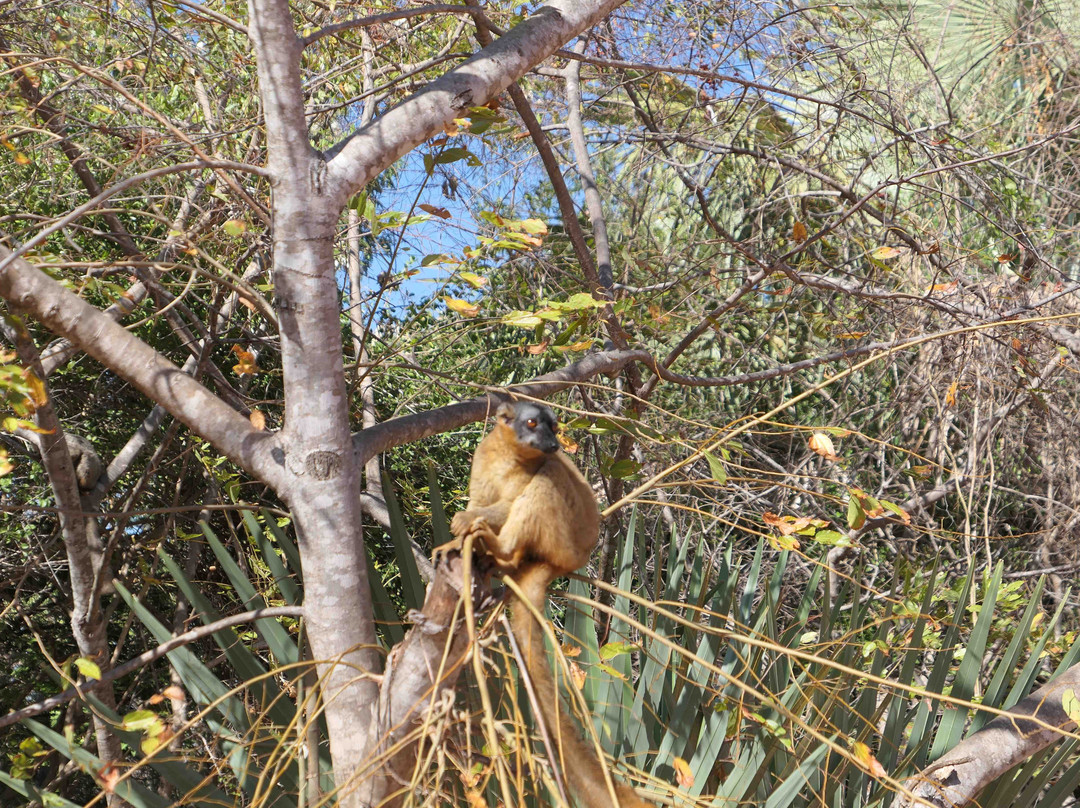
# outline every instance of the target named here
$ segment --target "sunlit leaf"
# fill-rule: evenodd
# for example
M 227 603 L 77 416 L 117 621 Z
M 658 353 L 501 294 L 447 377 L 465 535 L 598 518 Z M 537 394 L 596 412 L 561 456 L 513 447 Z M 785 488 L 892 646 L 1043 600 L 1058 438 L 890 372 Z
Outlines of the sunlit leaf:
M 722 461 L 710 452 L 707 451 L 703 453 L 708 463 L 712 477 L 719 485 L 724 485 L 727 480 L 727 473 Z
M 233 368 L 234 373 L 241 376 L 246 375 L 254 375 L 258 373 L 258 368 L 256 364 L 254 353 L 245 350 L 238 345 L 234 344 L 230 350 L 236 355 L 238 362 Z
M 835 450 L 834 444 L 828 434 L 818 431 L 812 433 L 809 442 L 809 447 L 817 454 L 831 461 L 837 461 L 840 459 Z
M 871 257 L 878 260 L 886 260 L 894 258 L 902 254 L 900 249 L 885 245 L 877 248 L 871 253 Z
M 472 272 L 464 271 L 458 273 L 458 276 L 475 288 L 478 289 L 488 285 L 489 281 L 486 277 L 481 276 Z
M 477 305 L 464 300 L 444 296 L 443 300 L 448 309 L 469 318 L 477 316 L 481 308 Z
M 101 680 L 101 670 L 99 665 L 93 661 L 85 657 L 79 657 L 74 660 L 74 664 L 81 675 L 88 679 L 97 680 Z
M 417 207 L 426 212 L 443 220 L 452 218 L 451 213 L 445 208 L 424 203 L 420 203 Z
M 688 762 L 681 757 L 675 756 L 673 760 L 673 765 L 676 775 L 676 781 L 679 787 L 684 789 L 692 787 L 694 783 L 694 777 Z

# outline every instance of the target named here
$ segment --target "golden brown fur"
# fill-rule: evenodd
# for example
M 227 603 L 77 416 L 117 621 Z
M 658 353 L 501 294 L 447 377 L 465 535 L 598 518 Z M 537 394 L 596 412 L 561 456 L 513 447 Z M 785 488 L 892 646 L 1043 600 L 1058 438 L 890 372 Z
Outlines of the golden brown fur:
M 436 550 L 437 555 L 461 547 L 465 536 L 472 535 L 505 573 L 511 577 L 538 613 L 544 614 L 547 587 L 552 580 L 584 566 L 598 539 L 599 519 L 594 493 L 574 463 L 553 444 L 555 420 L 547 406 L 522 403 L 500 405 L 494 428 L 481 442 L 473 458 L 469 489 L 470 507 L 454 516 L 451 526 L 455 539 Z M 515 606 L 511 611 L 511 624 L 522 650 L 540 710 L 573 792 L 585 808 L 652 808 L 629 787 L 612 781 L 617 802 L 613 800 L 603 767 L 592 744 L 584 742 L 561 706 L 544 644 L 543 630 L 526 607 Z

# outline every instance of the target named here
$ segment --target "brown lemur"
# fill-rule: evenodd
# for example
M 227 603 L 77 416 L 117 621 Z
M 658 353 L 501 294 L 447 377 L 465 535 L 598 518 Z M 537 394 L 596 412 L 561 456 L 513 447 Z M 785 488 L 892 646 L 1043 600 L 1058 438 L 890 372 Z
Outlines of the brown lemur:
M 494 427 L 479 444 L 472 461 L 468 508 L 454 515 L 450 528 L 455 538 L 435 550 L 436 557 L 461 548 L 467 536 L 493 558 L 498 568 L 514 581 L 538 613 L 544 614 L 547 587 L 552 580 L 585 566 L 598 541 L 599 517 L 595 495 L 580 471 L 558 447 L 555 416 L 547 406 L 527 402 L 501 403 L 496 412 Z M 626 785 L 612 781 L 616 802 L 592 743 L 584 742 L 561 704 L 544 644 L 543 630 L 526 607 L 517 604 L 511 608 L 511 626 L 525 657 L 526 669 L 532 681 L 540 711 L 575 796 L 586 808 L 654 808 Z

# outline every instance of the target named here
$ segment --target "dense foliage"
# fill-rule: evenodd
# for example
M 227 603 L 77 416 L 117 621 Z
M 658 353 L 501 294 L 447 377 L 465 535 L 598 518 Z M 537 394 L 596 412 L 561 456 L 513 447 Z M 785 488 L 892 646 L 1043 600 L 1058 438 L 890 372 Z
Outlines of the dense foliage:
M 518 82 L 519 91 L 471 106 L 351 199 L 334 242 L 345 370 L 355 430 L 515 386 L 610 350 L 642 350 L 648 357 L 553 396 L 567 448 L 593 483 L 606 516 L 592 590 L 575 580 L 556 623 L 568 633 L 570 679 L 593 718 L 599 744 L 660 794 L 696 802 L 883 804 L 898 785 L 987 721 L 989 715 L 917 698 L 917 687 L 958 700 L 1004 707 L 1078 660 L 1080 483 L 1076 451 L 1080 350 L 1077 243 L 1080 22 L 1068 2 L 885 0 L 855 5 L 631 1 Z M 232 0 L 111 3 L 17 0 L 0 5 L 0 223 L 2 242 L 190 373 L 261 431 L 285 428 L 282 342 L 287 310 L 275 288 L 273 190 L 266 174 L 268 136 L 243 4 Z M 65 347 L 22 309 L 0 301 L 5 344 L 0 345 L 0 702 L 8 711 L 35 704 L 197 625 L 260 605 L 298 606 L 302 552 L 284 499 L 93 358 Z M 294 615 L 219 631 L 116 680 L 114 699 L 65 701 L 0 736 L 5 801 L 89 801 L 101 791 L 145 807 L 178 801 L 311 802 L 332 785 L 301 621 Z M 459 8 L 298 0 L 289 5 L 306 47 L 301 64 L 306 119 L 315 148 L 329 149 L 536 12 L 535 4 L 496 2 Z M 394 446 L 365 471 L 365 533 L 382 652 L 400 642 L 408 612 L 423 605 L 422 564 L 466 494 L 469 460 L 483 423 Z M 413 786 L 431 801 L 508 801 L 511 776 L 492 761 L 494 728 L 509 750 L 525 699 L 503 680 L 493 712 L 474 676 Z M 82 436 L 100 465 L 81 488 L 104 635 L 97 659 L 72 632 L 71 546 L 38 445 L 46 406 L 66 433 Z M 995 787 L 1003 804 L 1030 804 L 1050 792 L 1063 802 L 1080 780 L 1073 741 Z M 122 760 L 99 754 L 93 713 L 121 722 Z M 557 794 L 541 754 L 516 759 Z M 514 672 L 502 645 L 489 647 L 491 676 Z M 172 763 L 131 766 L 162 747 Z M 632 622 L 603 617 L 612 604 Z

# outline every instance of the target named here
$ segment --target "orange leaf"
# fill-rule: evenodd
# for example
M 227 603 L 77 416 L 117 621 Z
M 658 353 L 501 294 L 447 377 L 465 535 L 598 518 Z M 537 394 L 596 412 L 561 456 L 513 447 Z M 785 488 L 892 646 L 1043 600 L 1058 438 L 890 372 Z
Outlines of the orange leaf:
M 546 340 L 538 344 L 527 345 L 526 350 L 529 354 L 534 356 L 542 354 L 547 348 L 550 343 Z
M 853 753 L 856 760 L 861 766 L 869 771 L 874 777 L 883 777 L 886 773 L 884 768 L 874 756 L 869 748 L 865 743 L 859 742 L 855 742 L 852 746 Z
M 119 781 L 121 775 L 119 770 L 115 763 L 107 761 L 98 774 L 103 789 L 110 794 L 114 793 L 115 788 Z
M 266 427 L 266 421 L 265 414 L 256 409 L 250 412 L 249 417 L 249 421 L 256 430 L 264 431 Z
M 568 660 L 568 664 L 570 671 L 572 681 L 575 687 L 579 691 L 583 689 L 586 679 L 586 673 L 577 663 L 572 660 Z
M 792 239 L 796 242 L 801 244 L 801 243 L 805 242 L 808 236 L 806 226 L 800 221 L 796 221 L 793 226 L 792 231 Z
M 563 450 L 569 454 L 576 453 L 579 447 L 578 443 L 573 440 L 570 436 L 563 432 L 559 432 L 556 436 Z
M 563 655 L 568 658 L 575 658 L 581 655 L 582 651 L 581 646 L 566 643 L 561 646 L 561 648 Z
M 955 380 L 949 387 L 946 396 L 946 401 L 945 399 L 946 406 L 955 406 L 956 402 L 956 396 L 958 384 Z
M 429 204 L 422 203 L 418 205 L 418 207 L 428 213 L 442 219 L 449 219 L 452 217 L 450 213 L 446 208 L 434 206 Z
M 171 685 L 162 690 L 162 695 L 172 700 L 184 700 L 186 697 L 184 690 L 180 687 L 176 685 Z
M 231 349 L 238 359 L 238 364 L 233 366 L 233 372 L 240 376 L 247 375 L 254 375 L 258 373 L 258 369 L 255 360 L 254 354 L 245 350 L 238 345 L 234 344 Z
M 820 432 L 814 432 L 809 441 L 809 445 L 812 451 L 825 458 L 831 461 L 837 461 L 840 459 L 835 451 L 834 445 L 831 439 L 826 433 Z
M 762 519 L 765 524 L 776 529 L 781 535 L 788 536 L 806 528 L 816 521 L 809 517 L 798 517 L 784 516 L 782 517 L 770 512 L 766 512 L 762 515 Z
M 30 370 L 27 369 L 23 371 L 24 378 L 29 387 L 29 397 L 35 409 L 44 405 L 49 401 L 44 382 L 40 379 Z

